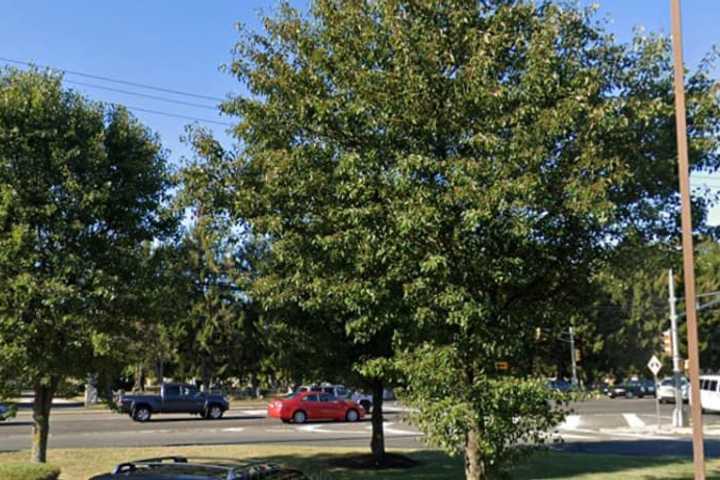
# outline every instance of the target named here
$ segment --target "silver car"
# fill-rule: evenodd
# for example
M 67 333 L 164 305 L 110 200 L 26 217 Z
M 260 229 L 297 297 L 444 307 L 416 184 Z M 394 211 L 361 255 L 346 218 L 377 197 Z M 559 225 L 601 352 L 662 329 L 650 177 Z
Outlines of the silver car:
M 657 397 L 660 403 L 675 403 L 675 390 L 673 378 L 668 377 L 662 380 L 659 384 L 657 390 Z M 680 390 L 683 401 L 687 401 L 688 399 L 689 383 L 685 377 L 681 377 L 681 383 Z

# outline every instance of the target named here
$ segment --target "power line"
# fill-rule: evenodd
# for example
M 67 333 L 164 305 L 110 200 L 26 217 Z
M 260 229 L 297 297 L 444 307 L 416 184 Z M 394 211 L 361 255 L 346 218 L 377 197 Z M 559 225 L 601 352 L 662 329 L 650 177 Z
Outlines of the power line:
M 156 86 L 130 81 L 103 76 L 74 71 L 51 66 L 0 57 L 0 61 L 20 65 L 31 67 L 40 67 L 55 70 L 69 75 L 73 75 L 126 85 L 152 90 L 195 98 L 223 102 L 225 99 L 218 97 L 202 95 L 193 93 Z
M 81 82 L 64 79 L 65 83 L 75 84 L 92 88 L 97 88 L 111 91 L 183 105 L 216 110 L 216 107 L 194 103 L 146 94 Z M 123 106 L 129 110 L 159 115 L 193 121 L 223 126 L 232 127 L 231 123 L 185 115 L 138 107 L 120 104 L 116 102 L 105 102 L 117 106 Z M 120 80 L 108 79 L 99 76 L 83 74 L 67 71 L 60 69 L 55 69 L 64 72 L 98 79 L 139 86 L 145 88 L 163 91 L 170 93 L 208 99 L 223 100 L 215 97 L 207 97 L 169 89 L 165 89 Z M 4 61 L 33 67 L 32 63 L 17 61 L 0 57 L 0 61 Z
M 117 93 L 136 96 L 171 103 L 193 107 L 207 109 L 217 111 L 217 107 L 215 106 L 206 105 L 179 100 L 136 92 L 93 84 L 69 80 L 64 80 L 64 83 L 105 90 Z
M 124 107 L 130 110 L 160 115 L 171 117 L 179 118 L 187 120 L 197 121 L 205 123 L 215 124 L 223 126 L 231 127 L 234 125 L 228 122 L 224 122 L 213 120 L 200 118 L 189 116 L 154 110 L 114 103 L 112 103 L 113 105 L 120 106 Z

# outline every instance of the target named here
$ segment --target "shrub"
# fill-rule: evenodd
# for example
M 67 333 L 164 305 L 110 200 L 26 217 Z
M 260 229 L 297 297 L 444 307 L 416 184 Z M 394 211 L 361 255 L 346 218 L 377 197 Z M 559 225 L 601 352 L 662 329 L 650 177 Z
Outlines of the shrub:
M 5 480 L 58 480 L 60 473 L 60 469 L 51 465 L 45 464 L 9 463 L 11 464 L 0 464 L 0 479 Z

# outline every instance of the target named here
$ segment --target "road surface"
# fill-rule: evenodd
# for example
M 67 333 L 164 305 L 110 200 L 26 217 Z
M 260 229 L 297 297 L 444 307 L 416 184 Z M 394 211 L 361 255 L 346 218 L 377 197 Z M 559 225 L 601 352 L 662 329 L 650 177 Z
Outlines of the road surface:
M 354 423 L 334 422 L 320 422 L 301 425 L 284 424 L 275 419 L 265 418 L 265 408 L 258 407 L 229 410 L 222 420 L 210 421 L 187 415 L 156 415 L 149 423 L 135 423 L 127 416 L 110 412 L 77 408 L 57 408 L 51 416 L 50 448 L 61 448 L 203 445 L 222 444 L 269 443 L 306 445 L 369 446 L 371 428 L 369 420 Z M 673 405 L 664 405 L 661 409 L 661 427 L 657 427 L 654 399 L 599 399 L 574 404 L 572 414 L 550 435 L 563 441 L 557 447 L 570 451 L 642 455 L 690 455 L 690 429 L 677 432 L 669 429 Z M 403 420 L 404 411 L 396 404 L 389 407 L 385 417 L 385 434 L 388 447 L 423 448 L 422 435 L 413 427 Z M 31 444 L 31 412 L 22 409 L 15 419 L 0 424 L 0 452 L 29 448 Z M 720 415 L 704 415 L 707 454 L 713 456 L 720 455 Z

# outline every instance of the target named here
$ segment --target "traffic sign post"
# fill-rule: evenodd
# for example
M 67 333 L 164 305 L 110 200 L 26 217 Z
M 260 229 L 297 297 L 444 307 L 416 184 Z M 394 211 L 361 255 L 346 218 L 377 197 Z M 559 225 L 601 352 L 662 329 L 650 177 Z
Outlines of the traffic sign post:
M 657 375 L 662 368 L 662 364 L 654 354 L 648 363 L 647 366 L 653 374 L 655 387 L 657 390 L 658 380 Z M 657 426 L 659 429 L 661 425 L 660 408 L 659 398 L 656 391 L 656 408 Z

